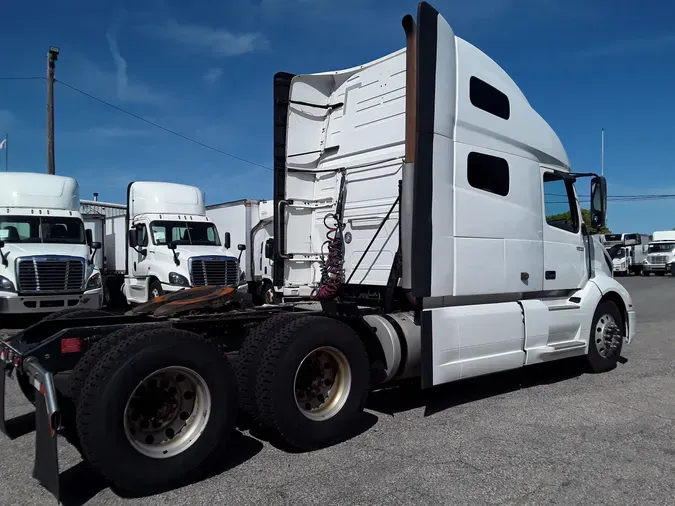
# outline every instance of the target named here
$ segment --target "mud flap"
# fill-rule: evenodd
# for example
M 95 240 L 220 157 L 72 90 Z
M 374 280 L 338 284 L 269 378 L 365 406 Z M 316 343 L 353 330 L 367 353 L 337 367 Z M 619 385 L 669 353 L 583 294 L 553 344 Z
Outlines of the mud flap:
M 45 395 L 36 395 L 35 409 L 36 421 L 36 435 L 35 458 L 33 476 L 43 486 L 60 502 L 60 480 L 57 443 L 57 432 L 52 428 Z
M 3 359 L 0 363 L 0 427 L 0 431 L 4 434 L 9 437 L 6 423 L 5 412 L 5 397 L 6 393 L 5 389 L 6 385 L 7 365 Z

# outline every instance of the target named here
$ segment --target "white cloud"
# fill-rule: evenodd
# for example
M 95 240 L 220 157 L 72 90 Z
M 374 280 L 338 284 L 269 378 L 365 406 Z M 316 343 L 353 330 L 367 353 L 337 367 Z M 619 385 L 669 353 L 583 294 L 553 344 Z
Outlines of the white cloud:
M 155 90 L 150 86 L 130 77 L 128 71 L 128 65 L 126 60 L 121 54 L 116 39 L 111 33 L 107 33 L 106 37 L 115 68 L 114 73 L 98 68 L 95 64 L 88 62 L 91 74 L 88 79 L 104 81 L 115 84 L 115 93 L 118 99 L 123 102 L 162 105 L 169 99 L 169 95 L 161 91 Z
M 267 44 L 265 37 L 260 33 L 256 32 L 244 33 L 236 33 L 223 29 L 218 29 L 201 25 L 181 24 L 174 20 L 169 20 L 165 25 L 146 27 L 146 33 L 157 38 L 168 40 L 193 50 L 209 52 L 215 57 L 230 57 L 237 56 L 265 48 Z
M 223 68 L 211 68 L 204 74 L 203 78 L 207 83 L 212 84 L 219 80 L 223 74 Z

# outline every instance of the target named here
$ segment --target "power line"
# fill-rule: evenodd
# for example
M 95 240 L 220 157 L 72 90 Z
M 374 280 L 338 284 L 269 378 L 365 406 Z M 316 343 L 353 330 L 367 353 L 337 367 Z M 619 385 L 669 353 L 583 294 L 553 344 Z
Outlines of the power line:
M 28 76 L 26 77 L 0 77 L 0 80 L 43 80 L 47 78 L 40 76 Z
M 137 119 L 159 129 L 200 146 L 246 163 L 252 165 L 268 170 L 273 171 L 273 169 L 264 165 L 252 161 L 227 152 L 214 147 L 175 131 L 161 125 L 113 104 L 97 97 L 82 90 L 61 80 L 56 80 L 56 82 L 91 99 Z

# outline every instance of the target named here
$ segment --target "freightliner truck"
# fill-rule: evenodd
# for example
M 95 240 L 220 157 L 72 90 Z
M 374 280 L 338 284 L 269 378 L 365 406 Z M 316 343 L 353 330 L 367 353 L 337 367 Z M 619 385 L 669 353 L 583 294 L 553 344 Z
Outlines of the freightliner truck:
M 274 77 L 274 283 L 298 301 L 255 307 L 233 287 L 205 286 L 160 296 L 125 315 L 84 315 L 71 312 L 58 319 L 39 323 L 3 343 L 0 355 L 6 372 L 28 378 L 35 389 L 25 394 L 35 403 L 37 428 L 35 477 L 57 496 L 59 492 L 57 435 L 70 432 L 85 461 L 119 489 L 145 494 L 175 486 L 199 475 L 221 458 L 240 413 L 286 444 L 305 450 L 322 447 L 349 437 L 362 414 L 369 391 L 405 378 L 420 378 L 423 389 L 475 376 L 573 357 L 585 360 L 591 372 L 610 371 L 636 332 L 635 310 L 629 294 L 612 276 L 612 262 L 601 243 L 592 239 L 583 222 L 576 189 L 582 177 L 590 180 L 592 226 L 602 227 L 606 212 L 606 181 L 599 175 L 573 172 L 556 132 L 535 112 L 508 74 L 480 50 L 455 35 L 450 25 L 433 7 L 423 1 L 416 15 L 403 18 L 406 48 L 352 69 L 316 74 L 277 73 Z M 561 221 L 558 203 L 567 194 L 569 217 Z M 56 376 L 69 378 L 61 388 L 55 387 Z

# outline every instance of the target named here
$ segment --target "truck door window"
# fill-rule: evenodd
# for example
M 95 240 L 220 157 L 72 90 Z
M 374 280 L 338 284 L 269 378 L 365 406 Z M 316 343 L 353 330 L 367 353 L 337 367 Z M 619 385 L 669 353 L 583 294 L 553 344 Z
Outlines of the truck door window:
M 565 179 L 558 175 L 547 172 L 544 176 L 544 197 L 546 222 L 550 226 L 573 233 L 578 233 L 580 225 L 578 215 L 576 200 L 574 194 L 572 181 Z

